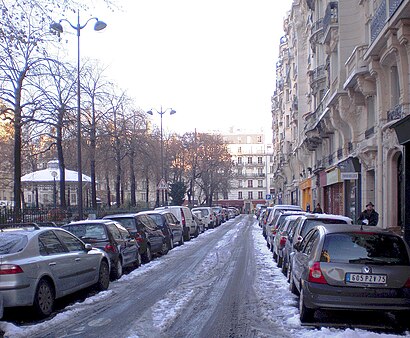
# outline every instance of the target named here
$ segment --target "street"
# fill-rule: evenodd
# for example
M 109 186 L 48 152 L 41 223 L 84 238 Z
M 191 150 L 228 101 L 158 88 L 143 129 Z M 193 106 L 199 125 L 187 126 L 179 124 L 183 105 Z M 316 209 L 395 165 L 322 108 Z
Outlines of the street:
M 111 283 L 108 290 L 66 307 L 52 318 L 40 323 L 24 323 L 17 326 L 8 321 L 0 321 L 0 330 L 5 332 L 4 337 L 314 337 L 367 337 L 404 335 L 409 333 L 393 332 L 389 329 L 395 324 L 386 316 L 377 314 L 359 321 L 350 314 L 326 317 L 325 313 L 319 318 L 324 324 L 323 328 L 300 326 L 297 297 L 290 293 L 286 280 L 274 262 L 254 216 L 242 215 L 228 221 L 217 228 L 207 232 L 147 264 Z M 344 324 L 349 320 L 351 328 Z

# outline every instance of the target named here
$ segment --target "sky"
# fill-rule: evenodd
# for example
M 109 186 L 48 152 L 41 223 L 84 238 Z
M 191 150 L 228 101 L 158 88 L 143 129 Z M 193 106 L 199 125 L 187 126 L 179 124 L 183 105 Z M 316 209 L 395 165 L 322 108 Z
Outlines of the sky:
M 135 100 L 135 105 L 145 111 L 172 108 L 178 113 L 171 116 L 167 113 L 162 115 L 164 129 L 180 133 L 194 131 L 227 130 L 231 127 L 243 129 L 271 129 L 271 99 L 275 86 L 275 65 L 278 55 L 279 40 L 283 34 L 283 19 L 291 6 L 292 0 L 171 0 L 117 0 L 122 9 L 112 12 L 101 6 L 89 12 L 80 13 L 82 24 L 92 15 L 107 23 L 107 28 L 100 32 L 94 32 L 91 26 L 81 30 L 81 57 L 98 59 L 108 67 L 107 74 Z M 153 123 L 159 124 L 161 114 L 154 114 Z M 67 18 L 72 22 L 76 23 L 76 14 Z M 76 53 L 76 45 L 74 41 L 69 44 Z M 75 37 L 75 30 L 70 33 Z
M 254 250 L 253 254 L 257 268 L 254 287 L 256 300 L 261 308 L 262 320 L 279 332 L 287 331 L 290 337 L 309 338 L 389 338 L 409 336 L 410 332 L 400 335 L 373 332 L 361 329 L 328 328 L 324 327 L 318 329 L 313 327 L 302 326 L 299 319 L 298 302 L 297 297 L 289 291 L 286 278 L 273 260 L 256 218 L 252 225 L 252 234 L 254 241 Z M 146 333 L 156 329 L 163 337 L 167 337 L 167 331 L 178 317 L 184 313 L 192 304 L 193 299 L 203 292 L 204 286 L 187 289 L 187 285 L 202 285 L 209 277 L 209 266 L 215 267 L 225 260 L 231 259 L 232 253 L 231 246 L 240 233 L 244 232 L 249 223 L 242 220 L 220 238 L 214 250 L 219 252 L 210 251 L 201 263 L 197 265 L 197 273 L 190 276 L 178 288 L 169 290 L 163 299 L 158 301 L 145 311 L 146 317 L 134 323 L 135 327 L 131 331 L 127 338 L 147 337 Z M 110 297 L 116 294 L 122 294 L 123 290 L 133 286 L 137 280 L 148 278 L 156 270 L 163 270 L 163 266 L 172 260 L 181 260 L 193 248 L 203 246 L 215 232 L 221 232 L 222 228 L 237 220 L 230 220 L 221 227 L 209 230 L 181 246 L 176 247 L 165 256 L 159 257 L 111 283 L 108 290 L 89 297 L 84 301 L 69 306 L 53 318 L 37 324 L 22 326 L 17 326 L 8 322 L 0 321 L 0 330 L 5 331 L 5 337 L 23 338 L 31 336 L 39 336 L 51 327 L 59 327 L 64 323 L 74 321 L 90 308 L 98 309 L 98 303 L 109 302 Z M 275 302 L 272 301 L 272 295 L 275 295 Z M 75 336 L 75 331 L 70 333 Z M 272 336 L 276 336 L 274 330 Z

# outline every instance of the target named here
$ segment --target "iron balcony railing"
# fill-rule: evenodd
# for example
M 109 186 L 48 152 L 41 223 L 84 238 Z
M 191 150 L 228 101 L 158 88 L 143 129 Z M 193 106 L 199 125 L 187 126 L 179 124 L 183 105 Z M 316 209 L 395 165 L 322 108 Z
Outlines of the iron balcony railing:
M 387 115 L 387 119 L 388 121 L 392 121 L 394 120 L 403 118 L 404 116 L 403 106 L 401 104 L 397 104 L 392 110 L 388 111 Z
M 328 28 L 331 24 L 335 24 L 338 23 L 338 2 L 330 2 L 327 6 L 323 20 L 323 31 L 326 32 Z
M 371 21 L 370 29 L 371 41 L 372 42 L 374 41 L 382 30 L 385 24 L 387 19 L 386 4 L 386 0 L 382 0 L 381 4 L 380 4 L 375 13 Z

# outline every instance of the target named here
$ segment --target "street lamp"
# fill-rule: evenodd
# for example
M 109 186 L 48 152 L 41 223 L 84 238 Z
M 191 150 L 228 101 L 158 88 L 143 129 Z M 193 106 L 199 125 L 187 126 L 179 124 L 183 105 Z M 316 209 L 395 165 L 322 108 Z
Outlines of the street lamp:
M 66 21 L 72 28 L 76 30 L 77 34 L 77 166 L 78 174 L 77 203 L 78 207 L 79 219 L 83 219 L 83 200 L 82 177 L 82 167 L 81 144 L 81 110 L 80 103 L 81 105 L 80 84 L 80 33 L 81 29 L 85 28 L 88 23 L 92 20 L 97 20 L 94 26 L 94 30 L 97 31 L 103 30 L 107 25 L 102 21 L 95 17 L 89 19 L 82 25 L 80 25 L 80 17 L 79 10 L 77 10 L 77 25 L 73 25 L 71 22 L 66 19 L 62 19 L 57 22 L 53 22 L 50 26 L 51 29 L 59 33 L 63 33 L 63 28 L 61 24 L 62 21 Z
M 153 115 L 153 110 L 159 114 L 160 116 L 160 134 L 161 140 L 160 144 L 161 148 L 161 181 L 162 183 L 165 179 L 164 166 L 163 144 L 163 115 L 169 111 L 171 116 L 177 112 L 171 108 L 166 108 L 168 109 L 163 110 L 161 105 L 161 107 L 160 111 L 153 109 L 152 109 L 146 112 L 148 113 L 146 114 Z M 162 204 L 164 204 L 164 196 L 163 191 L 161 195 L 162 199 Z
M 57 197 L 56 180 L 57 172 L 53 170 L 52 172 L 51 170 L 51 174 L 53 178 L 53 201 L 54 209 L 56 209 L 57 201 Z

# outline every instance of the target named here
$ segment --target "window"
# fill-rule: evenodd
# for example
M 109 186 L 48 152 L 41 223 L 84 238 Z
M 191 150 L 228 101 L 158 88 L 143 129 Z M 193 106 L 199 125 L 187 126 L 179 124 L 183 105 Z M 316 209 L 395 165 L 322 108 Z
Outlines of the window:
M 240 147 L 238 147 L 238 152 L 239 154 L 242 153 L 242 148 Z
M 274 166 L 270 166 L 270 173 L 273 174 L 274 172 Z
M 75 252 L 82 251 L 86 250 L 82 242 L 72 235 L 66 232 L 58 230 L 56 230 L 56 232 L 58 236 L 65 245 L 70 252 Z
M 263 187 L 263 180 L 258 180 L 258 186 L 259 188 Z
M 41 255 L 49 255 L 63 253 L 67 252 L 63 245 L 62 244 L 53 231 L 48 231 L 41 233 L 38 238 L 39 242 L 40 252 Z
M 252 188 L 253 186 L 253 180 L 248 180 L 248 188 Z
M 252 157 L 248 157 L 247 162 L 249 163 L 247 164 L 252 164 Z
M 258 143 L 262 143 L 262 136 L 257 136 L 257 141 Z
M 248 193 L 248 199 L 253 199 L 253 193 L 254 192 L 250 191 Z
M 121 236 L 119 229 L 113 224 L 107 224 L 107 227 L 109 231 L 112 235 L 115 241 L 120 241 L 122 239 Z
M 259 164 L 263 164 L 263 158 L 259 156 L 257 159 L 258 163 Z
M 70 201 L 73 205 L 77 205 L 77 197 L 76 193 L 71 193 L 70 196 Z
M 263 168 L 258 168 L 258 176 L 263 176 Z
M 242 164 L 242 157 L 238 157 L 237 162 L 238 164 Z
M 238 187 L 241 188 L 243 187 L 243 182 L 244 181 L 240 180 L 238 182 Z
M 263 199 L 263 193 L 264 192 L 260 191 L 258 193 L 258 199 Z
M 241 191 L 239 191 L 238 194 L 238 199 L 243 199 L 243 196 Z
M 117 228 L 121 234 L 122 238 L 125 239 L 130 239 L 131 237 L 130 233 L 124 228 L 117 227 Z
M 307 240 L 303 247 L 302 252 L 309 256 L 318 241 L 319 237 L 319 233 L 316 229 L 310 236 L 307 236 Z
M 146 201 L 147 194 L 145 193 L 147 192 L 144 192 L 140 193 L 141 202 L 142 201 Z

